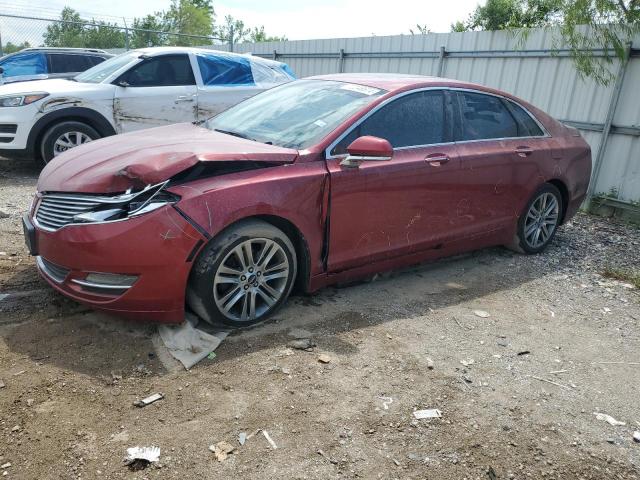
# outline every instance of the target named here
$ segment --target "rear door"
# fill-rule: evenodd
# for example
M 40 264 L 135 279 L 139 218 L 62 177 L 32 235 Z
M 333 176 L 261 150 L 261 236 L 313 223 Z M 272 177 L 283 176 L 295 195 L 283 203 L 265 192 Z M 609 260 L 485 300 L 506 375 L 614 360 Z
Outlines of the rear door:
M 488 234 L 512 225 L 519 212 L 520 199 L 531 189 L 527 186 L 533 181 L 537 181 L 538 171 L 537 164 L 548 152 L 543 139 L 531 135 L 529 131 L 525 131 L 514 116 L 512 109 L 502 97 L 477 91 L 463 90 L 454 92 L 457 99 L 455 138 L 461 162 L 461 169 L 458 185 L 460 193 L 464 198 L 463 205 L 467 218 L 477 233 Z
M 460 167 L 455 145 L 451 141 L 448 101 L 448 92 L 441 90 L 425 90 L 400 96 L 381 107 L 359 124 L 330 150 L 327 164 L 331 178 L 331 202 L 328 268 L 331 273 L 435 247 L 454 234 L 456 227 L 454 215 L 458 198 L 456 183 Z M 392 160 L 384 162 L 364 162 L 357 168 L 347 168 L 339 165 L 349 143 L 365 134 L 387 139 L 394 148 Z
M 202 52 L 195 55 L 200 76 L 202 81 L 198 84 L 198 121 L 203 121 L 224 111 L 236 104 L 264 90 L 264 88 L 258 86 L 254 78 L 250 59 L 237 56 L 226 56 L 221 54 L 207 53 Z
M 197 89 L 189 55 L 185 54 L 172 54 L 147 58 L 132 67 L 115 81 L 116 89 L 114 101 L 114 117 L 119 133 L 175 123 L 196 121 L 197 106 Z

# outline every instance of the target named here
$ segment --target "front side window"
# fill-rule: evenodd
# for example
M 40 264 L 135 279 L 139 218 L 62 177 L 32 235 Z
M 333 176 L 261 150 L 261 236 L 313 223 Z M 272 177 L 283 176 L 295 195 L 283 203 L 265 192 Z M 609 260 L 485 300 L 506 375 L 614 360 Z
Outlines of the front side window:
M 255 84 L 249 59 L 241 57 L 209 54 L 204 53 L 196 55 L 204 86 L 222 86 L 253 85 Z
M 495 96 L 478 93 L 464 92 L 457 92 L 461 116 L 461 127 L 457 130 L 456 141 L 462 141 L 488 139 L 511 138 L 518 136 L 518 127 L 513 117 L 500 98 Z
M 133 67 L 119 78 L 116 83 L 125 82 L 131 87 L 147 87 L 176 86 L 195 85 L 195 81 L 192 69 L 188 55 L 165 55 L 146 59 Z
M 31 52 L 29 53 L 22 53 L 8 58 L 1 62 L 0 63 L 0 67 L 4 70 L 3 75 L 6 77 L 26 75 L 32 75 L 47 74 L 46 56 L 42 53 L 36 52 Z
M 381 89 L 343 82 L 323 80 L 298 80 L 267 90 L 242 102 L 206 122 L 209 129 L 257 141 L 295 149 L 303 149 L 314 145 L 333 131 L 344 121 L 373 102 L 387 92 Z
M 417 146 L 442 143 L 448 140 L 445 133 L 445 99 L 442 91 L 425 91 L 409 94 L 397 99 L 382 107 L 366 119 L 338 143 L 331 152 L 332 156 L 347 153 L 347 148 L 357 137 L 369 135 L 386 139 L 390 142 L 393 148 Z
M 88 69 L 92 65 L 85 56 L 76 54 L 62 54 L 54 53 L 49 55 L 51 70 L 50 68 L 51 73 L 65 73 L 82 72 Z

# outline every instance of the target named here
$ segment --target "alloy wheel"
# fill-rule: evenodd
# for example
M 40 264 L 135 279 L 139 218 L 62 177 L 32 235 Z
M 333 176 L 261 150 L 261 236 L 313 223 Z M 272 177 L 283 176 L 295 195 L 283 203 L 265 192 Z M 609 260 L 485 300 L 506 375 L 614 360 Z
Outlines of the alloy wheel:
M 215 274 L 213 285 L 214 300 L 221 313 L 230 319 L 238 321 L 250 321 L 262 316 L 282 299 L 286 292 L 287 283 L 290 272 L 289 260 L 285 251 L 280 244 L 272 240 L 264 238 L 254 238 L 239 243 L 224 257 Z
M 92 138 L 86 134 L 78 131 L 73 131 L 69 132 L 66 132 L 58 137 L 54 144 L 53 153 L 54 157 L 60 154 L 69 149 L 92 141 Z
M 557 227 L 559 216 L 559 203 L 555 195 L 546 191 L 536 198 L 532 203 L 527 213 L 524 224 L 524 233 L 525 241 L 530 248 L 537 249 L 544 245 L 551 237 Z

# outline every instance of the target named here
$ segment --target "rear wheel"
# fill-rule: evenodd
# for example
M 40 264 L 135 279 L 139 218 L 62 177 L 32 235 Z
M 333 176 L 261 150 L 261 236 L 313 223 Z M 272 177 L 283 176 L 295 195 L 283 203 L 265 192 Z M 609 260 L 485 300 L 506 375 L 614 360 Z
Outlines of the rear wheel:
M 70 149 L 94 140 L 100 138 L 100 134 L 92 127 L 84 123 L 76 121 L 65 121 L 57 124 L 49 128 L 43 136 L 40 147 L 42 159 L 47 163 L 53 158 Z
M 289 295 L 296 277 L 297 265 L 295 250 L 290 240 L 282 231 L 267 223 L 259 220 L 250 220 L 238 224 L 224 231 L 206 247 L 197 260 L 190 277 L 187 295 L 187 303 L 198 315 L 210 323 L 220 323 L 235 327 L 242 327 L 255 324 L 266 319 L 284 303 Z
M 523 253 L 534 254 L 543 251 L 552 240 L 560 223 L 563 210 L 562 196 L 559 190 L 553 184 L 544 184 L 532 197 L 528 203 L 518 221 L 517 231 L 517 235 L 514 243 L 517 250 Z

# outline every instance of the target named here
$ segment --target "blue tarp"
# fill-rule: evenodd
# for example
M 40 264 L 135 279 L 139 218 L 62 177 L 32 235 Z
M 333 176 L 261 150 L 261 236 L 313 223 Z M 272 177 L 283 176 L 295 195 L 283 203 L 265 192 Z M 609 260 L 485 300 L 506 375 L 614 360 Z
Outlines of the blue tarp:
M 253 86 L 255 83 L 252 72 L 250 59 L 238 56 L 227 56 L 216 54 L 198 53 L 197 58 L 201 73 L 204 85 L 220 85 L 233 86 L 248 85 Z
M 39 52 L 33 52 L 31 53 L 23 53 L 7 58 L 0 63 L 0 67 L 4 70 L 3 76 L 8 77 L 24 75 L 31 75 L 46 74 L 47 70 L 46 59 L 45 55 Z

